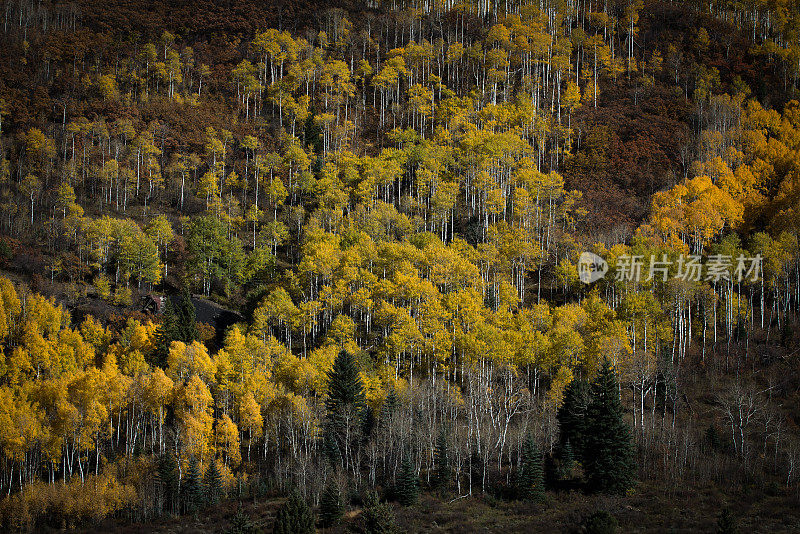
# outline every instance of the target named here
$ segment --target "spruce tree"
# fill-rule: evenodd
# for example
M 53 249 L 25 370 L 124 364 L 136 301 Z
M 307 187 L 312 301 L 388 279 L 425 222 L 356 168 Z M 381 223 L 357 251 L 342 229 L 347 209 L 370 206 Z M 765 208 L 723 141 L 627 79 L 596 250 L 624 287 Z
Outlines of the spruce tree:
M 313 534 L 315 531 L 313 513 L 303 497 L 297 490 L 293 490 L 290 494 L 286 502 L 281 506 L 276 515 L 273 531 L 274 534 Z
M 314 119 L 314 116 L 317 112 L 316 107 L 312 105 L 311 112 L 306 119 L 303 129 L 304 144 L 311 146 L 316 154 L 321 154 L 323 147 L 322 131 L 321 129 Z
M 149 362 L 152 366 L 165 367 L 171 342 L 177 339 L 177 317 L 173 306 L 170 299 L 166 299 L 166 304 L 165 304 L 161 322 L 156 330 L 155 339 L 155 348 Z
M 226 534 L 256 534 L 260 531 L 248 515 L 244 513 L 243 509 L 240 505 L 235 516 L 232 518 L 230 527 L 226 532 Z
M 181 295 L 180 301 L 175 311 L 176 319 L 176 323 L 175 340 L 187 343 L 191 343 L 199 338 L 196 322 L 196 310 L 191 300 L 191 296 L 188 290 L 185 288 Z
M 332 479 L 326 486 L 321 496 L 320 503 L 320 523 L 324 528 L 328 528 L 338 523 L 343 514 L 343 506 L 341 500 L 341 495 L 338 484 Z
M 222 492 L 222 477 L 219 469 L 216 460 L 212 459 L 205 473 L 203 482 L 205 493 L 206 502 L 211 505 L 216 504 L 220 499 Z
M 171 342 L 176 341 L 190 343 L 200 338 L 196 324 L 196 311 L 188 291 L 184 290 L 177 305 L 173 304 L 172 300 L 167 297 L 161 321 L 156 332 L 155 349 L 152 354 L 149 363 L 154 366 L 165 368 Z
M 444 428 L 441 428 L 438 435 L 434 452 L 435 476 L 434 483 L 436 487 L 442 489 L 446 488 L 448 482 L 451 474 L 451 470 L 450 461 L 447 443 L 447 436 Z
M 725 508 L 723 509 L 718 518 L 717 525 L 717 534 L 735 534 L 738 530 L 736 525 L 736 521 L 731 512 L 730 508 Z
M 185 478 L 182 484 L 181 492 L 183 497 L 183 504 L 185 513 L 197 513 L 203 500 L 203 490 L 200 470 L 196 459 L 192 457 L 189 462 Z
M 568 438 L 561 447 L 560 456 L 560 474 L 561 478 L 565 478 L 569 477 L 574 466 L 574 455 L 570 440 Z
M 584 521 L 583 530 L 586 534 L 616 534 L 618 531 L 618 523 L 615 517 L 605 510 L 601 510 L 592 514 Z
M 568 440 L 576 456 L 581 457 L 583 450 L 583 445 L 586 431 L 585 426 L 585 417 L 590 399 L 590 389 L 588 384 L 583 380 L 574 379 L 566 388 L 563 403 L 557 414 L 560 431 L 560 443 L 562 447 Z
M 716 452 L 724 449 L 724 443 L 723 438 L 720 433 L 712 423 L 706 430 L 706 438 L 712 450 Z
M 545 495 L 543 461 L 543 457 L 535 443 L 533 436 L 528 435 L 522 446 L 522 455 L 517 477 L 517 493 L 519 498 L 525 500 L 542 500 Z
M 349 469 L 350 459 L 352 455 L 352 449 L 359 439 L 365 416 L 365 398 L 364 389 L 354 357 L 345 351 L 341 351 L 338 355 L 331 370 L 328 374 L 328 392 L 326 400 L 326 413 L 324 445 L 330 459 L 335 462 L 341 462 L 344 468 Z
M 410 460 L 410 456 L 408 453 L 403 460 L 396 484 L 396 495 L 401 505 L 405 506 L 409 506 L 415 503 L 418 497 L 419 481 L 412 464 Z
M 168 453 L 161 456 L 158 461 L 157 473 L 163 496 L 165 508 L 171 513 L 176 513 L 175 503 L 177 499 L 180 483 L 180 477 L 176 460 L 174 456 Z
M 370 492 L 365 499 L 365 506 L 361 516 L 362 526 L 361 531 L 365 534 L 395 534 L 398 530 L 393 512 L 389 505 L 379 502 L 378 496 L 374 492 Z
M 386 428 L 390 425 L 392 417 L 396 410 L 399 402 L 397 395 L 393 388 L 388 392 L 380 410 L 379 419 L 379 426 L 382 428 Z
M 326 421 L 324 428 L 322 448 L 329 461 L 336 467 L 343 463 L 343 456 L 339 445 L 339 441 L 337 437 L 337 430 L 334 424 Z
M 591 388 L 592 399 L 586 411 L 586 431 L 583 449 L 583 464 L 587 475 L 589 486 L 593 490 L 608 493 L 624 494 L 632 486 L 634 468 L 633 447 L 628 426 L 623 419 L 623 410 L 619 395 L 619 391 L 614 369 L 608 359 L 604 359 L 599 372 Z

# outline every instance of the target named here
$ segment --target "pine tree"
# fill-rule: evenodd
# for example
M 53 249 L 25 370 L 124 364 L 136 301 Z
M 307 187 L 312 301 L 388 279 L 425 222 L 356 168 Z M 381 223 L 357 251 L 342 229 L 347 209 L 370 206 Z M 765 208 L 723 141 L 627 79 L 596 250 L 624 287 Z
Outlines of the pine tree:
M 317 112 L 313 106 L 304 124 L 303 137 L 304 135 L 304 144 L 312 146 L 314 152 L 318 154 L 322 152 L 323 144 L 322 135 L 322 131 L 318 124 L 313 120 L 314 116 Z
M 791 323 L 788 318 L 784 321 L 781 333 L 781 345 L 785 347 L 789 346 L 793 336 L 794 329 Z
M 706 429 L 706 438 L 712 450 L 716 452 L 721 450 L 724 448 L 724 444 L 723 439 L 716 427 L 712 424 Z
M 586 431 L 585 426 L 585 417 L 590 398 L 590 389 L 588 384 L 582 380 L 575 379 L 570 382 L 566 389 L 563 403 L 557 414 L 560 430 L 560 441 L 562 445 L 569 441 L 574 452 L 579 458 L 582 454 L 584 441 Z
M 212 459 L 205 473 L 203 482 L 205 493 L 206 502 L 211 505 L 216 504 L 220 499 L 222 492 L 222 477 L 219 469 L 216 460 Z
M 306 534 L 315 532 L 313 513 L 303 497 L 297 490 L 292 491 L 287 500 L 280 508 L 277 513 L 273 529 L 273 534 Z
M 436 470 L 434 483 L 437 488 L 446 489 L 451 473 L 450 461 L 447 443 L 447 436 L 444 428 L 440 428 L 434 452 L 434 461 Z
M 184 290 L 177 305 L 173 304 L 172 300 L 167 297 L 161 321 L 156 333 L 156 347 L 153 352 L 149 363 L 154 366 L 165 367 L 171 343 L 175 341 L 181 341 L 185 343 L 190 343 L 200 338 L 196 324 L 196 311 L 188 291 Z
M 387 394 L 380 411 L 378 424 L 382 428 L 388 428 L 391 422 L 392 417 L 396 410 L 399 402 L 394 388 L 391 388 Z
M 338 355 L 331 370 L 328 375 L 328 395 L 326 401 L 326 407 L 329 418 L 341 417 L 348 407 L 354 407 L 362 411 L 365 403 L 365 396 L 357 365 L 354 357 L 346 351 L 341 351 Z
M 517 486 L 518 498 L 526 500 L 542 500 L 545 495 L 544 481 L 543 458 L 541 453 L 535 443 L 533 436 L 528 435 L 522 447 L 522 456 L 517 477 Z
M 175 340 L 187 343 L 191 343 L 199 338 L 196 322 L 196 310 L 192 301 L 189 293 L 186 289 L 182 292 L 180 301 L 176 309 L 176 313 Z
M 325 488 L 320 499 L 320 520 L 321 524 L 324 528 L 328 528 L 339 522 L 343 514 L 343 508 L 341 500 L 341 494 L 338 485 L 332 479 Z
M 322 447 L 325 454 L 331 463 L 335 466 L 339 465 L 343 463 L 343 458 L 337 437 L 336 427 L 330 422 L 326 421 L 323 434 L 323 440 Z
M 361 515 L 362 525 L 362 532 L 365 534 L 395 534 L 398 530 L 395 521 L 394 514 L 389 505 L 379 502 L 378 496 L 374 492 L 370 492 L 365 499 L 365 506 Z
M 633 450 L 629 428 L 623 419 L 623 409 L 619 397 L 619 391 L 614 369 L 608 359 L 604 359 L 599 372 L 591 387 L 592 399 L 586 411 L 586 431 L 583 452 L 583 462 L 590 488 L 597 491 L 624 494 L 632 484 L 634 467 Z
M 718 518 L 717 525 L 717 534 L 735 534 L 738 530 L 736 526 L 736 521 L 733 516 L 730 509 L 726 507 L 723 509 Z
M 591 515 L 584 521 L 583 530 L 586 534 L 616 534 L 618 531 L 618 523 L 615 517 L 605 510 L 600 510 Z
M 186 474 L 185 479 L 182 484 L 182 488 L 183 504 L 185 513 L 197 513 L 203 500 L 203 490 L 200 471 L 198 463 L 196 459 L 192 457 L 189 462 L 188 468 Z
M 178 468 L 176 460 L 174 456 L 170 454 L 165 454 L 159 458 L 157 472 L 161 488 L 165 506 L 171 513 L 175 513 L 175 504 L 179 489 L 180 481 Z
M 161 321 L 156 332 L 156 345 L 149 363 L 153 366 L 165 367 L 170 345 L 173 341 L 177 339 L 177 318 L 174 306 L 172 304 L 170 299 L 166 299 Z
M 574 455 L 570 440 L 568 438 L 561 447 L 560 456 L 560 474 L 561 478 L 565 478 L 569 477 L 574 466 Z
M 409 506 L 415 503 L 418 497 L 419 481 L 412 464 L 410 460 L 410 454 L 407 454 L 403 460 L 396 484 L 396 495 L 401 505 L 405 506 Z
M 366 403 L 364 389 L 354 357 L 345 351 L 341 351 L 338 355 L 331 370 L 328 375 L 328 394 L 326 399 L 325 448 L 331 460 L 335 462 L 342 462 L 344 468 L 349 469 L 352 449 L 358 440 L 364 421 Z
M 231 519 L 231 527 L 225 532 L 228 534 L 256 534 L 260 531 L 253 522 L 249 516 L 245 514 L 240 504 L 235 516 Z

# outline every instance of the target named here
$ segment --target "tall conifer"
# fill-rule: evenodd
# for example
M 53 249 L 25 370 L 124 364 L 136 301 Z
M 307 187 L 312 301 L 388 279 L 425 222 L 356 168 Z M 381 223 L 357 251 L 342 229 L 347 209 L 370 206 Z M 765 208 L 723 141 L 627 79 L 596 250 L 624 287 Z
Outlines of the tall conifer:
M 323 491 L 320 501 L 320 523 L 324 528 L 328 528 L 338 523 L 342 516 L 343 512 L 343 506 L 341 500 L 341 493 L 338 486 L 334 480 L 330 480 Z
M 407 454 L 403 460 L 396 484 L 396 495 L 401 505 L 405 506 L 409 506 L 415 503 L 418 496 L 419 484 L 419 480 L 416 474 L 410 459 L 410 455 Z
M 451 470 L 449 454 L 447 442 L 447 435 L 444 428 L 441 428 L 438 435 L 434 452 L 435 474 L 434 485 L 439 488 L 446 488 L 448 482 L 451 474 Z
M 623 419 L 623 410 L 619 395 L 619 389 L 614 369 L 609 361 L 605 358 L 591 388 L 592 399 L 586 411 L 586 431 L 583 452 L 583 462 L 590 488 L 602 492 L 624 494 L 632 484 L 634 472 L 633 446 L 628 425 Z
M 343 467 L 348 468 L 353 448 L 359 438 L 362 425 L 364 420 L 366 403 L 364 389 L 354 357 L 345 351 L 341 351 L 337 357 L 331 370 L 328 374 L 328 392 L 326 400 L 326 413 L 324 445 L 332 461 L 342 461 Z
M 590 399 L 590 389 L 588 384 L 582 380 L 574 379 L 566 388 L 563 403 L 557 414 L 560 430 L 560 442 L 562 447 L 569 442 L 575 454 L 580 457 L 582 453 L 585 434 L 585 417 Z
M 190 460 L 186 475 L 181 488 L 181 492 L 183 496 L 183 504 L 185 513 L 194 513 L 198 511 L 203 500 L 203 490 L 200 471 L 198 463 L 193 456 Z
M 545 494 L 544 481 L 543 458 L 541 453 L 535 443 L 533 436 L 528 435 L 523 445 L 522 451 L 522 455 L 517 477 L 517 489 L 519 498 L 526 500 L 539 500 L 543 499 Z

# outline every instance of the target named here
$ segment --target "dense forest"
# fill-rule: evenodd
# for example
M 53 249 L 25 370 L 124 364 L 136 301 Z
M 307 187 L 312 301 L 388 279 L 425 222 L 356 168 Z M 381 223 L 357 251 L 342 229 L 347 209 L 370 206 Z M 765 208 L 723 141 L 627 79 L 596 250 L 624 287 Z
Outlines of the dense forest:
M 315 532 L 594 532 L 795 531 L 800 528 L 800 57 L 800 4 L 795 0 L 432 0 L 221 2 L 3 0 L 0 50 L 0 529 L 11 531 Z

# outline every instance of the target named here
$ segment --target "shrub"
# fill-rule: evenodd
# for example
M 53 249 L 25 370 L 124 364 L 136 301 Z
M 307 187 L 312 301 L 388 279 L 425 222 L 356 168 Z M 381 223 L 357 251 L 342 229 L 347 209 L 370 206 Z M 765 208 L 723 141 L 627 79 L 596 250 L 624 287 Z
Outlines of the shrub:
M 35 531 L 48 524 L 59 528 L 66 527 L 70 528 L 84 524 L 95 524 L 135 503 L 137 499 L 136 492 L 133 486 L 121 483 L 113 474 L 104 473 L 97 476 L 88 475 L 83 483 L 79 477 L 72 478 L 71 482 L 50 484 L 43 482 L 36 482 L 28 485 L 21 491 L 4 499 L 0 505 L 0 515 L 3 527 L 8 530 Z
M 584 523 L 584 530 L 585 534 L 616 534 L 618 530 L 618 522 L 608 511 L 598 511 L 588 517 Z
M 97 291 L 98 296 L 105 301 L 109 301 L 111 294 L 111 285 L 109 280 L 107 276 L 102 273 L 95 278 L 94 285 Z
M 113 303 L 120 306 L 128 306 L 132 304 L 132 294 L 130 289 L 124 286 L 118 286 L 114 293 Z

